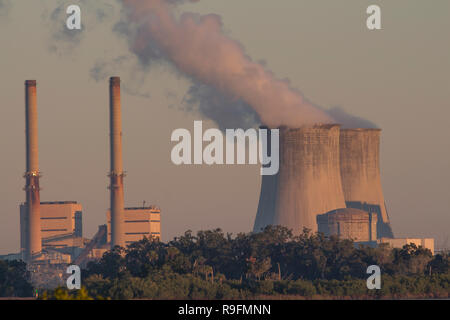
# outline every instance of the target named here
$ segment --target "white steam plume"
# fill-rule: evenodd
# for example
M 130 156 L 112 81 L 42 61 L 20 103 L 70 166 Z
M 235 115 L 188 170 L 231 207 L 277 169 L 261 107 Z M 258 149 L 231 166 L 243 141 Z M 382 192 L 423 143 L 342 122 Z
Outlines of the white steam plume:
M 135 26 L 127 29 L 127 34 L 130 38 L 130 47 L 144 65 L 154 58 L 163 58 L 168 60 L 182 73 L 198 81 L 214 87 L 234 99 L 241 100 L 254 108 L 263 123 L 269 126 L 274 127 L 283 125 L 293 127 L 334 122 L 332 118 L 323 111 L 315 107 L 310 103 L 296 90 L 291 88 L 287 82 L 278 79 L 261 65 L 252 61 L 245 53 L 242 46 L 236 41 L 229 38 L 223 33 L 221 17 L 215 14 L 201 15 L 190 13 L 184 13 L 177 19 L 173 12 L 173 4 L 184 2 L 179 0 L 121 0 L 126 8 L 127 24 Z

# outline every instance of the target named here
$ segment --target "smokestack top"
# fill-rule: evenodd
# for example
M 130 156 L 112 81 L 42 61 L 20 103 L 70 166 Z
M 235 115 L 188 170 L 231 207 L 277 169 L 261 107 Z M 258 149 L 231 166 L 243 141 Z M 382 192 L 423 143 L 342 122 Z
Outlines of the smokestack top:
M 36 80 L 26 80 L 25 83 L 26 86 L 36 86 L 37 83 Z
M 110 77 L 110 85 L 113 86 L 119 86 L 120 84 L 120 77 Z

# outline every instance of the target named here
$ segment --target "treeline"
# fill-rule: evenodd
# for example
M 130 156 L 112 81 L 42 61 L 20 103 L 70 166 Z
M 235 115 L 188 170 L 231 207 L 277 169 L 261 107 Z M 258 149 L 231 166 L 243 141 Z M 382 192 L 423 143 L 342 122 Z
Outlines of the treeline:
M 322 234 L 312 234 L 307 230 L 295 237 L 291 231 L 283 227 L 267 227 L 262 233 L 238 234 L 235 238 L 219 229 L 199 232 L 194 236 L 190 231 L 168 243 L 146 239 L 132 244 L 126 248 L 118 247 L 104 254 L 100 261 L 90 263 L 82 273 L 83 294 L 91 298 L 132 299 L 140 298 L 161 299 L 187 298 L 194 299 L 243 299 L 259 297 L 271 298 L 292 296 L 311 297 L 349 297 L 354 298 L 377 297 L 449 297 L 450 287 L 450 258 L 448 254 L 433 255 L 429 250 L 413 245 L 407 245 L 401 249 L 393 249 L 383 246 L 377 248 L 357 247 L 351 240 L 341 240 L 336 237 L 326 237 Z M 368 290 L 366 284 L 368 265 L 379 265 L 382 272 L 382 290 Z M 46 292 L 43 298 L 73 298 L 78 296 L 60 288 L 52 292 Z
M 33 294 L 33 288 L 29 281 L 29 274 L 26 269 L 26 264 L 21 261 L 14 261 L 0 260 L 0 297 L 31 297 Z
M 114 279 L 105 279 L 100 276 L 93 276 L 84 283 L 82 290 L 70 291 L 65 288 L 59 288 L 53 291 L 45 292 L 40 299 L 76 300 L 97 299 L 249 299 L 375 299 L 417 298 L 450 298 L 449 292 L 450 274 L 438 274 L 431 276 L 382 276 L 382 290 L 367 290 L 366 280 L 350 278 L 345 280 L 258 280 L 242 280 L 208 281 L 190 274 L 183 275 L 171 272 L 161 272 L 145 278 L 131 277 L 125 277 Z

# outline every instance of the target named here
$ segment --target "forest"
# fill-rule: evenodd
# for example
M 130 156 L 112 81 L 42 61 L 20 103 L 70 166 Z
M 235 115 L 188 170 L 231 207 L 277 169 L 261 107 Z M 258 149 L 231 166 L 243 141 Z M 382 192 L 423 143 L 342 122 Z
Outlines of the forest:
M 32 288 L 24 261 L 0 261 L 0 297 L 30 297 L 38 289 L 40 299 L 241 299 L 385 299 L 408 298 L 450 298 L 450 256 L 448 252 L 434 255 L 427 249 L 413 245 L 407 245 L 400 249 L 382 245 L 378 247 L 358 246 L 352 241 L 312 233 L 306 229 L 299 235 L 284 227 L 270 226 L 260 233 L 240 233 L 233 237 L 219 229 L 198 232 L 194 235 L 190 230 L 166 243 L 158 240 L 145 238 L 124 248 L 118 247 L 105 253 L 99 261 L 91 261 L 82 272 L 82 290 L 69 290 L 63 286 L 55 289 Z M 381 270 L 381 290 L 369 290 L 366 283 L 368 276 L 367 267 L 371 265 L 378 265 Z
M 200 231 L 195 235 L 189 231 L 167 243 L 152 239 L 144 239 L 125 248 L 117 247 L 103 255 L 101 260 L 89 263 L 86 269 L 82 270 L 82 290 L 72 291 L 62 288 L 43 292 L 40 299 L 277 299 L 290 298 L 299 299 L 324 298 L 339 299 L 446 298 L 450 297 L 450 257 L 448 253 L 434 255 L 427 249 L 413 245 L 407 245 L 400 249 L 393 249 L 386 246 L 376 247 L 358 246 L 352 241 L 312 233 L 306 229 L 298 236 L 293 235 L 292 231 L 280 226 L 269 226 L 263 232 L 232 235 L 219 230 Z M 366 270 L 369 265 L 378 265 L 381 269 L 382 286 L 380 290 L 368 290 L 366 283 L 368 276 Z

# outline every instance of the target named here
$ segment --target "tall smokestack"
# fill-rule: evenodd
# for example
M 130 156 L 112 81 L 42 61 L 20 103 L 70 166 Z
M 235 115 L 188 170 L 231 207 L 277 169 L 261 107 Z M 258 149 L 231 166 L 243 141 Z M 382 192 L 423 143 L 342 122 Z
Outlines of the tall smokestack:
M 37 109 L 36 84 L 36 80 L 27 80 L 25 83 L 25 101 L 26 123 L 26 174 L 25 172 L 26 184 L 25 189 L 26 193 L 27 215 L 27 226 L 28 232 L 26 244 L 25 260 L 30 261 L 40 253 L 42 249 L 41 238 L 40 211 L 40 194 L 39 179 L 40 175 L 39 171 L 38 152 L 38 130 Z
M 378 221 L 377 231 L 378 237 L 393 237 L 386 208 L 381 185 L 379 155 L 381 129 L 343 129 L 340 133 L 340 155 L 342 186 L 347 207 L 362 209 L 368 211 L 376 212 L 378 216 Z
M 342 189 L 339 165 L 339 125 L 315 125 L 317 126 L 294 129 L 289 129 L 284 127 L 280 129 L 280 168 L 278 174 L 274 176 L 263 176 L 259 204 L 253 232 L 258 232 L 267 225 L 281 225 L 293 229 L 295 234 L 301 233 L 304 227 L 316 232 L 317 228 L 316 216 L 338 208 L 346 208 Z
M 110 177 L 111 181 L 110 188 L 111 227 L 111 247 L 118 246 L 125 247 L 123 222 L 124 208 L 124 202 L 123 179 L 124 176 L 122 162 L 122 136 L 121 113 L 120 90 L 120 77 L 111 77 L 109 91 L 110 89 L 110 150 L 111 166 Z

